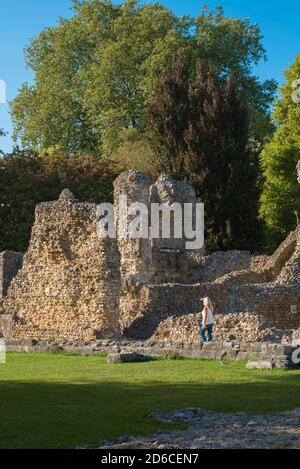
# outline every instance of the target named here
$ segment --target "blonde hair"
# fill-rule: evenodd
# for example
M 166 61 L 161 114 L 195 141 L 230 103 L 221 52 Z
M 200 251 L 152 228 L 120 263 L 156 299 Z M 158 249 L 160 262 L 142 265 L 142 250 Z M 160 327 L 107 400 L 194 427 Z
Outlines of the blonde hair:
M 211 299 L 209 297 L 205 297 L 204 299 L 203 297 L 203 303 L 205 307 L 209 307 L 213 312 L 214 307 L 213 309 L 213 305 Z

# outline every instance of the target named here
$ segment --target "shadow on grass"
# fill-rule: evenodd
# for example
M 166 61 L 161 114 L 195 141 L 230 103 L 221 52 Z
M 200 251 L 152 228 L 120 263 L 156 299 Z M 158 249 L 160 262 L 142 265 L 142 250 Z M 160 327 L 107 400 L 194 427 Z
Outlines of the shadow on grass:
M 256 414 L 292 409 L 300 406 L 299 377 L 286 375 L 278 377 L 269 375 L 259 383 L 230 383 L 173 384 L 150 383 L 144 384 L 113 382 L 82 384 L 7 381 L 0 383 L 0 393 L 1 397 L 0 408 L 1 421 L 0 426 L 0 448 L 72 448 L 81 444 L 98 444 L 105 439 L 114 439 L 121 435 L 141 435 L 150 434 L 160 429 L 172 428 L 150 419 L 146 416 L 152 411 L 168 411 L 190 407 L 201 407 L 207 410 L 229 412 L 248 411 Z

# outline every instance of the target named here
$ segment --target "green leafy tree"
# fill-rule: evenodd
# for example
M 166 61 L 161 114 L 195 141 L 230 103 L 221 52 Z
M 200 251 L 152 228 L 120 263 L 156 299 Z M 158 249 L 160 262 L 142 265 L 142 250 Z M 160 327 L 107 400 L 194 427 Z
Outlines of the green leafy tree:
M 111 155 L 110 160 L 114 162 L 120 173 L 133 168 L 146 174 L 154 182 L 159 176 L 159 169 L 155 161 L 155 158 L 152 149 L 146 136 L 142 137 L 136 129 L 129 129 L 128 132 L 122 132 L 122 137 L 119 145 L 115 152 Z
M 258 173 L 258 163 L 256 155 L 249 149 L 249 117 L 246 103 L 239 91 L 236 82 L 233 77 L 225 80 L 219 77 L 214 67 L 197 66 L 194 79 L 190 79 L 182 60 L 177 59 L 174 63 L 171 73 L 163 74 L 157 89 L 155 97 L 148 109 L 148 119 L 150 131 L 150 140 L 153 146 L 157 163 L 162 172 L 179 178 L 183 177 L 195 187 L 197 197 L 205 203 L 206 229 L 206 243 L 209 250 L 237 248 L 257 249 L 258 231 L 258 190 L 256 182 Z
M 56 27 L 45 29 L 30 45 L 26 51 L 27 64 L 35 74 L 34 85 L 23 84 L 18 95 L 11 105 L 11 110 L 16 137 L 20 138 L 23 145 L 30 145 L 36 148 L 46 148 L 57 145 L 70 155 L 82 151 L 111 155 L 123 140 L 122 133 L 134 129 L 142 135 L 145 130 L 144 109 L 153 97 L 158 78 L 163 70 L 169 70 L 175 54 L 179 53 L 185 57 L 188 69 L 192 74 L 197 61 L 213 62 L 221 75 L 227 77 L 234 71 L 240 89 L 247 98 L 253 117 L 251 123 L 252 135 L 261 140 L 270 130 L 268 109 L 273 97 L 274 84 L 271 80 L 261 84 L 253 74 L 251 67 L 266 57 L 262 46 L 259 28 L 247 19 L 233 19 L 225 17 L 221 8 L 214 11 L 204 9 L 197 18 L 177 17 L 167 8 L 158 3 L 140 4 L 135 0 L 129 0 L 117 5 L 107 0 L 75 1 L 73 6 L 75 15 L 69 20 L 60 20 Z
M 113 198 L 113 181 L 117 175 L 113 165 L 109 162 L 105 162 L 93 156 L 84 155 L 67 158 L 62 154 L 56 151 L 40 156 L 35 152 L 31 150 L 20 151 L 17 147 L 12 154 L 5 155 L 0 161 L 0 251 L 8 249 L 23 251 L 27 249 L 34 218 L 35 207 L 39 202 L 57 200 L 60 193 L 64 188 L 69 188 L 80 200 L 98 203 L 106 201 L 111 202 Z
M 300 157 L 300 103 L 294 102 L 293 97 L 293 93 L 297 92 L 293 85 L 295 81 L 300 79 L 300 54 L 298 54 L 293 65 L 285 72 L 286 80 L 285 84 L 281 87 L 281 98 L 277 100 L 274 111 L 274 119 L 277 125 L 276 131 L 262 152 L 261 159 L 261 163 L 265 179 L 261 198 L 260 211 L 261 217 L 265 220 L 270 236 L 270 242 L 275 245 L 300 223 L 300 187 L 297 182 L 296 165 Z

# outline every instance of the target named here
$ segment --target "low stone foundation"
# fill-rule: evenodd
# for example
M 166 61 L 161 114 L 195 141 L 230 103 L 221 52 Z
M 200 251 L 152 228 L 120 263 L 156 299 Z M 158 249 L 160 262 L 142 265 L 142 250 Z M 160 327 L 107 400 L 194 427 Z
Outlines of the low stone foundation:
M 59 342 L 52 341 L 18 340 L 6 340 L 6 348 L 8 352 L 24 352 L 28 353 L 39 352 L 66 353 L 71 353 L 83 355 L 89 355 L 93 354 L 106 355 L 117 353 L 136 353 L 156 357 L 171 356 L 174 354 L 179 357 L 186 358 L 192 358 L 210 360 L 264 360 L 272 361 L 275 367 L 288 367 L 293 365 L 292 356 L 295 351 L 298 347 L 294 346 L 270 343 L 251 343 L 234 341 L 230 342 L 213 342 L 205 344 L 201 350 L 200 343 L 159 342 L 147 341 L 103 340 L 88 342 L 69 342 L 65 341 Z

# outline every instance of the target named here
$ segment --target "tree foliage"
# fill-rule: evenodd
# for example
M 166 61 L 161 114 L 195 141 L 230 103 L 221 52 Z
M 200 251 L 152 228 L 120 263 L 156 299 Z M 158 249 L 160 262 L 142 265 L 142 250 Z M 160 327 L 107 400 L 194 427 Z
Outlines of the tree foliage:
M 252 135 L 259 139 L 263 138 L 270 129 L 268 110 L 274 91 L 274 84 L 271 80 L 261 84 L 253 74 L 251 67 L 266 56 L 262 46 L 259 28 L 248 20 L 227 18 L 220 7 L 213 11 L 204 8 L 197 18 L 175 16 L 169 9 L 157 3 L 140 4 L 135 0 L 128 0 L 118 5 L 108 0 L 74 0 L 74 16 L 68 20 L 61 19 L 56 27 L 45 29 L 26 49 L 27 66 L 35 73 L 34 85 L 23 84 L 17 97 L 12 103 L 11 108 L 16 138 L 20 138 L 22 144 L 44 149 L 56 145 L 69 154 L 83 151 L 96 154 L 112 154 L 122 140 L 122 133 L 134 128 L 142 134 L 145 130 L 144 108 L 152 99 L 160 72 L 170 69 L 174 55 L 178 53 L 185 57 L 188 68 L 192 74 L 197 61 L 213 62 L 221 76 L 228 77 L 233 71 L 239 87 L 246 97 L 253 116 L 251 123 Z
M 142 135 L 142 136 L 134 129 L 129 129 L 128 132 L 123 132 L 119 145 L 115 152 L 111 155 L 110 160 L 115 163 L 120 173 L 134 168 L 136 170 L 146 174 L 154 182 L 159 176 L 159 168 L 156 163 L 154 154 L 152 149 L 146 136 Z
M 0 138 L 3 137 L 5 137 L 6 133 L 4 130 L 5 129 L 0 128 Z M 0 147 L 0 155 L 4 153 L 3 152 Z
M 13 153 L 5 156 L 0 160 L 0 192 L 1 196 L 0 207 L 0 251 L 9 249 L 13 250 L 26 251 L 34 218 L 35 207 L 39 202 L 57 200 L 61 191 L 65 188 L 69 188 L 80 200 L 97 203 L 113 201 L 113 183 L 116 173 L 111 163 L 102 161 L 92 156 L 84 155 L 68 158 L 56 151 L 39 156 L 36 152 L 30 150 L 22 151 L 15 149 Z
M 294 91 L 293 82 L 300 79 L 300 54 L 298 54 L 293 65 L 285 73 L 286 81 L 281 90 L 281 98 L 277 100 L 273 115 L 278 128 L 263 151 L 261 157 L 261 163 L 265 179 L 261 199 L 260 212 L 261 216 L 265 221 L 270 233 L 271 240 L 276 244 L 281 240 L 300 223 L 300 187 L 297 182 L 296 165 L 300 157 L 300 104 L 295 103 L 291 97 Z
M 258 237 L 257 214 L 258 209 L 257 168 L 257 156 L 249 149 L 249 116 L 246 103 L 239 91 L 235 79 L 231 77 L 225 80 L 219 77 L 214 66 L 206 68 L 202 64 L 196 68 L 194 79 L 190 79 L 183 61 L 176 58 L 171 73 L 162 74 L 153 102 L 148 106 L 148 119 L 150 131 L 150 137 L 156 157 L 156 163 L 162 172 L 178 178 L 184 178 L 195 187 L 198 198 L 205 203 L 207 245 L 209 249 L 247 248 L 254 249 Z

